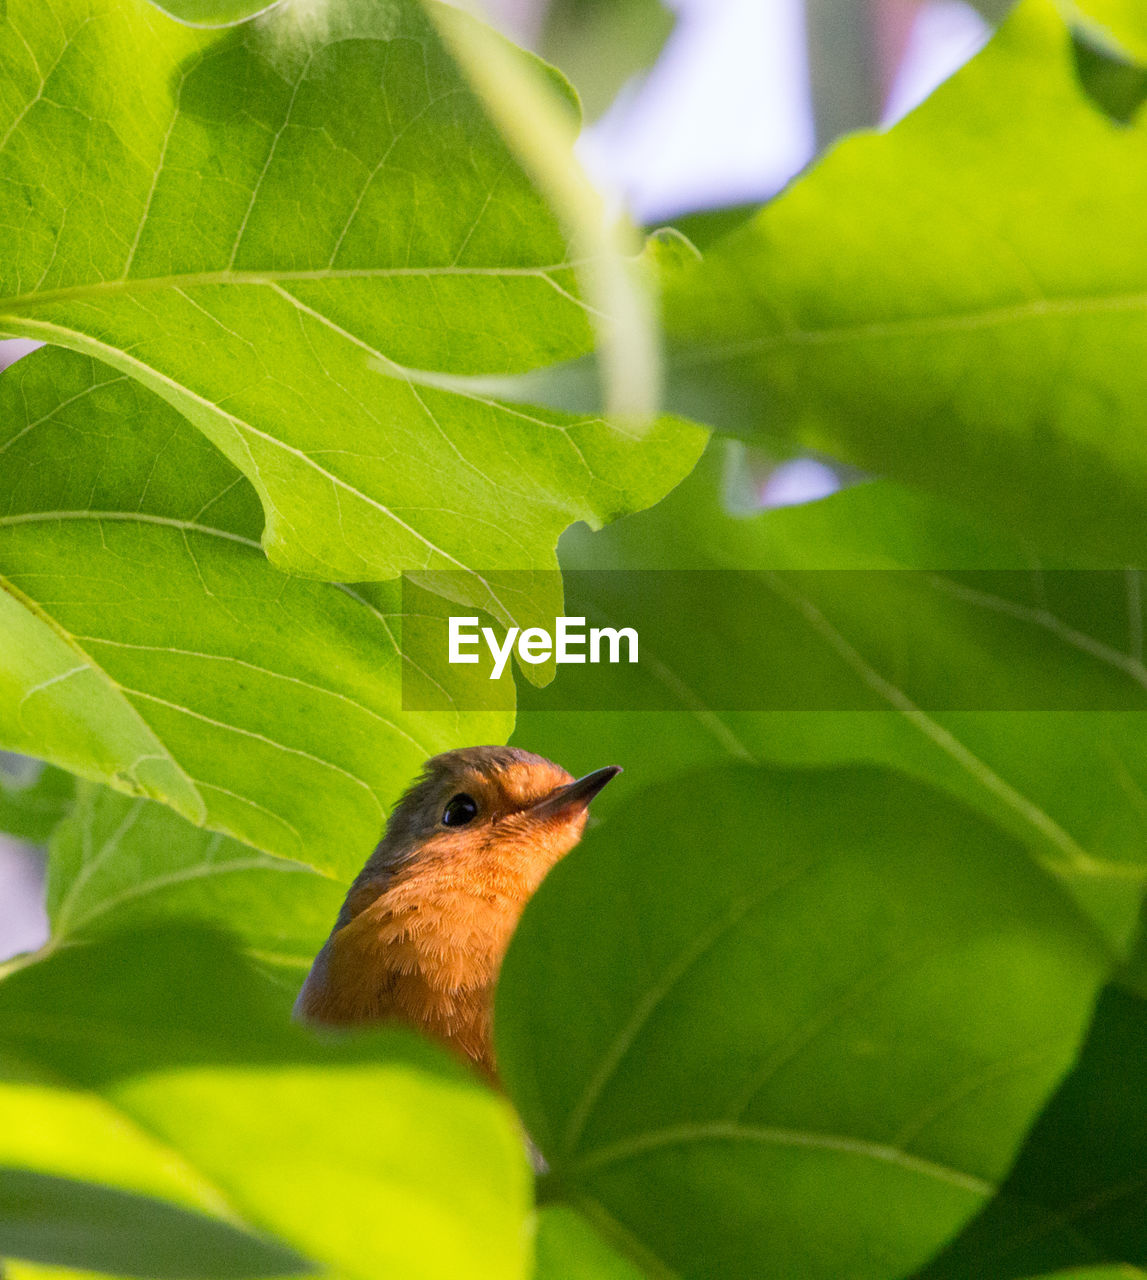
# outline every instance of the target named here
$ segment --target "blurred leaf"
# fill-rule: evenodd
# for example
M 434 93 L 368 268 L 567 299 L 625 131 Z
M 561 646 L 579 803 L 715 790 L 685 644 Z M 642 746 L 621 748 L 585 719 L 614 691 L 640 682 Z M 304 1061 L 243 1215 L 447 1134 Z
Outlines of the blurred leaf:
M 759 202 L 702 210 L 674 217 L 671 226 L 699 250 L 706 251 L 726 235 L 740 228 L 759 212 L 761 206 Z
M 1143 1164 L 1147 1143 L 1147 1112 L 1141 1083 L 1147 1057 L 1147 1001 L 1113 987 L 1104 992 L 1080 1059 L 1036 1124 L 998 1196 L 921 1276 L 921 1280 L 1004 1280 L 1081 1265 L 1119 1261 L 1127 1265 L 1111 1275 L 1138 1274 L 1137 1268 L 1147 1267 L 1147 1173 Z
M 261 512 L 247 480 L 170 407 L 142 387 L 79 354 L 46 348 L 17 363 L 0 378 L 0 511 L 0 714 L 0 741 L 126 791 L 163 800 L 192 821 L 349 878 L 378 838 L 386 812 L 426 756 L 463 742 L 504 738 L 513 721 L 508 715 L 404 715 L 400 709 L 400 662 L 388 613 L 397 614 L 397 583 L 365 600 L 364 594 L 286 576 L 269 565 L 258 544 Z
M 627 1258 L 613 1249 L 585 1216 L 565 1206 L 551 1205 L 541 1209 L 539 1216 L 534 1277 L 538 1280 L 644 1280 L 650 1273 L 637 1267 Z
M 75 947 L 18 971 L 0 985 L 0 1165 L 58 1178 L 74 1178 L 195 1208 L 267 1234 L 340 1277 L 402 1276 L 404 1280 L 513 1280 L 527 1274 L 529 1171 L 511 1108 L 435 1049 L 398 1030 L 326 1043 L 289 1024 L 283 999 L 214 936 L 182 929 L 116 937 L 97 946 Z M 81 1236 L 58 1261 L 92 1267 L 96 1242 Z
M 172 1280 L 208 1280 L 311 1272 L 314 1267 L 289 1250 L 261 1240 L 225 1222 L 157 1201 L 96 1185 L 21 1170 L 0 1168 L 0 1254 L 87 1266 L 104 1272 Z
M 26 757 L 6 756 L 0 753 L 0 832 L 33 843 L 44 843 L 60 820 L 65 816 L 73 800 L 75 780 L 70 774 Z
M 61 0 L 46 23 L 39 0 L 10 0 L 0 34 L 6 88 L 0 103 L 0 223 L 21 229 L 0 267 L 0 331 L 74 347 L 137 379 L 189 418 L 252 482 L 265 511 L 264 544 L 276 565 L 312 576 L 364 582 L 418 569 L 554 568 L 556 536 L 579 518 L 595 525 L 657 499 L 693 466 L 704 436 L 691 425 L 660 419 L 643 433 L 602 419 L 508 408 L 448 376 L 518 372 L 588 351 L 593 336 L 564 234 L 466 87 L 416 0 L 345 0 L 279 7 L 261 20 L 219 34 L 192 30 L 133 0 Z M 474 579 L 475 603 L 485 603 L 480 572 Z
M 1145 1274 L 1141 1269 L 1115 1265 L 1110 1267 L 1103 1266 L 1078 1270 L 1060 1271 L 1042 1276 L 1038 1280 L 1137 1280 Z M 1035 1276 L 1027 1280 L 1037 1280 Z
M 654 65 L 675 25 L 674 14 L 659 0 L 550 0 L 539 50 L 546 59 L 563 70 L 571 79 L 591 120 L 605 111 L 628 80 Z
M 1115 976 L 1114 981 L 1135 995 L 1147 1000 L 1147 897 L 1141 911 L 1137 936 L 1129 960 Z
M 970 4 L 990 23 L 995 24 L 1003 20 L 1015 4 L 1015 0 L 969 0 Z
M 94 784 L 80 782 L 75 809 L 52 836 L 48 869 L 47 903 L 53 947 L 166 920 L 192 922 L 226 929 L 263 963 L 282 970 L 286 980 L 297 988 L 327 935 L 345 894 L 346 883 L 316 875 L 309 867 L 267 855 L 220 834 L 196 828 L 169 809 L 143 799 L 126 797 Z
M 809 85 L 818 152 L 842 135 L 858 129 L 874 126 L 880 118 L 881 100 L 876 43 L 877 14 L 871 6 L 847 0 L 805 0 L 804 11 L 808 56 Z
M 505 1084 L 548 1162 L 545 1197 L 595 1206 L 670 1270 L 687 1277 L 888 1278 L 920 1264 L 993 1194 L 1032 1119 L 1071 1061 L 1107 966 L 1099 939 L 1061 890 L 1002 832 L 926 788 L 874 769 L 791 774 L 736 766 L 686 775 L 641 792 L 552 871 L 524 914 L 504 967 L 498 994 L 498 1056 Z
M 229 25 L 244 21 L 283 2 L 283 0 L 151 0 L 161 11 L 183 22 L 195 25 L 212 27 Z
M 1051 0 L 1024 0 L 987 48 L 889 132 L 851 137 L 691 271 L 669 280 L 666 308 L 679 406 L 705 401 L 716 425 L 748 438 L 784 440 L 958 499 L 1025 537 L 1117 565 L 1147 562 L 1146 364 L 1139 358 L 1144 332 L 1142 298 L 1147 291 L 1147 167 L 1141 164 L 1147 121 L 1116 127 L 1079 91 L 1071 37 Z
M 25 1260 L 8 1258 L 4 1260 L 3 1267 L 5 1280 L 106 1280 L 107 1273 L 86 1271 L 80 1269 L 33 1263 Z
M 646 437 L 661 400 L 661 344 L 654 297 L 654 280 L 642 270 L 639 239 L 628 219 L 609 206 L 578 160 L 575 149 L 581 120 L 575 93 L 562 73 L 517 49 L 487 26 L 464 17 L 455 6 L 424 0 L 429 16 L 510 149 L 560 219 L 568 235 L 567 258 L 575 264 L 599 365 L 600 398 L 608 414 L 635 428 L 634 436 Z M 482 3 L 465 5 L 483 12 Z
M 1138 574 L 1127 581 L 1127 595 L 1092 594 L 1089 575 L 1059 575 L 1053 597 L 1046 561 L 931 498 L 885 484 L 860 485 L 819 502 L 738 519 L 722 511 L 717 488 L 720 457 L 715 454 L 665 502 L 600 534 L 572 533 L 563 542 L 564 568 L 697 569 L 720 571 L 702 606 L 685 602 L 672 577 L 628 575 L 625 601 L 601 598 L 596 624 L 631 625 L 665 638 L 663 651 L 644 646 L 642 666 L 602 669 L 601 681 L 657 680 L 681 712 L 547 712 L 555 694 L 521 690 L 515 743 L 551 756 L 576 772 L 616 761 L 644 783 L 666 778 L 688 766 L 733 758 L 806 766 L 869 761 L 893 766 L 951 791 L 1023 840 L 1041 863 L 1059 875 L 1116 946 L 1125 949 L 1134 930 L 1147 870 L 1147 723 L 1137 711 L 1022 710 L 1042 705 L 1100 706 L 1123 691 L 1133 707 L 1146 678 L 1136 646 Z M 865 706 L 873 710 L 754 711 L 763 688 L 805 690 L 812 706 Z M 1008 711 L 938 710 L 981 684 Z M 594 806 L 601 815 L 618 802 L 620 789 L 609 789 Z M 689 621 L 673 631 L 653 622 L 683 612 Z
M 1129 54 L 1141 64 L 1147 62 L 1147 13 L 1141 0 L 1061 0 L 1061 5 L 1066 15 L 1081 25 L 1084 31 Z
M 1077 73 L 1084 91 L 1114 120 L 1126 125 L 1132 120 L 1147 96 L 1147 69 L 1098 48 L 1088 40 L 1077 36 L 1074 46 Z
M 1058 7 L 1065 18 L 1108 47 L 1118 49 L 1142 61 L 1147 57 L 1147 18 L 1140 0 L 1057 0 Z M 973 6 L 990 22 L 995 24 L 1003 20 L 1015 5 L 1016 0 L 970 0 Z

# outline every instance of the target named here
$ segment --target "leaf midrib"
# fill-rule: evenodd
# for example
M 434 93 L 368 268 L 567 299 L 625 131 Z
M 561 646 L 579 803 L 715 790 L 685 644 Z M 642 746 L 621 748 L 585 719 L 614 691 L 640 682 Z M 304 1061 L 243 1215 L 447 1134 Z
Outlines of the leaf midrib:
M 651 1151 L 711 1142 L 729 1142 L 788 1147 L 857 1156 L 896 1166 L 957 1188 L 988 1200 L 997 1193 L 999 1187 L 990 1181 L 940 1163 L 915 1156 L 894 1146 L 840 1135 L 804 1130 L 723 1122 L 684 1124 L 646 1132 L 599 1148 L 554 1171 L 561 1178 L 575 1178 L 637 1157 Z
M 285 282 L 310 281 L 322 282 L 344 279 L 377 279 L 423 277 L 502 277 L 537 278 L 554 287 L 550 273 L 575 270 L 586 265 L 589 260 L 571 260 L 566 262 L 527 267 L 488 267 L 447 265 L 416 267 L 342 268 L 246 270 L 224 269 L 211 272 L 195 272 L 153 277 L 123 277 L 64 288 L 31 292 L 0 299 L 0 312 L 18 311 L 59 302 L 74 301 L 109 294 L 131 295 L 135 293 L 163 291 L 178 288 L 220 285 L 268 285 Z
M 46 626 L 100 678 L 104 681 L 113 695 L 120 700 L 130 716 L 137 722 L 163 753 L 163 757 L 184 780 L 199 803 L 205 816 L 207 807 L 200 790 L 200 783 L 189 775 L 183 766 L 172 754 L 170 748 L 159 736 L 127 696 L 123 689 L 95 658 L 84 650 L 67 629 L 62 627 L 53 616 L 23 592 L 4 575 L 0 573 L 0 590 L 12 597 L 18 605 Z
M 1086 295 L 1058 298 L 1042 297 L 1004 306 L 984 307 L 929 316 L 902 317 L 883 321 L 872 321 L 808 329 L 792 328 L 739 341 L 693 348 L 675 355 L 674 362 L 681 368 L 700 366 L 788 346 L 812 346 L 885 339 L 929 337 L 939 333 L 973 330 L 1035 319 L 1054 318 L 1147 310 L 1147 292 Z
M 953 734 L 916 704 L 904 691 L 872 665 L 809 597 L 782 585 L 779 574 L 769 570 L 763 577 L 775 594 L 798 614 L 814 634 L 830 646 L 867 686 L 979 783 L 982 788 L 1022 817 L 1046 841 L 1044 849 L 1032 848 L 1032 856 L 1054 874 L 1142 881 L 1147 874 L 1146 867 L 1099 858 L 1088 851 L 1046 811 L 1012 785 Z M 1058 852 L 1058 859 L 1050 855 L 1048 844 Z
M 129 695 L 135 695 L 159 702 L 164 701 L 144 691 L 128 689 L 115 680 L 101 663 L 80 643 L 81 639 L 97 644 L 104 643 L 99 637 L 81 637 L 64 627 L 4 576 L 0 574 L 0 590 L 6 590 L 22 605 L 47 624 L 80 658 L 118 694 L 164 751 L 169 760 L 188 780 L 199 796 L 200 781 L 191 778 L 171 753 L 170 748 L 141 714 Z M 151 524 L 215 536 L 262 551 L 260 543 L 226 530 L 189 521 L 137 512 L 108 512 L 84 510 L 31 512 L 0 518 L 0 528 L 27 523 L 45 523 L 55 520 L 103 520 Z M 361 783 L 381 812 L 381 800 L 368 782 L 327 761 L 317 761 Z M 346 699 L 337 692 L 299 681 L 329 696 Z M 310 755 L 264 738 L 271 745 L 294 754 Z M 356 707 L 386 723 L 383 718 L 360 703 L 353 703 Z M 293 678 L 265 668 L 258 668 L 269 676 L 287 679 Z M 202 654 L 197 656 L 241 662 L 226 655 Z M 240 726 L 222 726 L 246 734 Z M 178 708 L 190 714 L 197 714 L 186 708 Z M 410 738 L 421 749 L 427 748 Z M 272 858 L 283 855 L 267 854 Z
M 149 378 L 170 389 L 176 400 L 188 399 L 227 424 L 242 438 L 245 432 L 300 462 L 318 475 L 336 491 L 344 490 L 391 521 L 424 546 L 430 555 L 436 555 L 471 576 L 485 588 L 502 613 L 502 620 L 509 624 L 513 617 L 482 572 L 465 564 L 404 520 L 387 506 L 342 477 L 323 466 L 310 454 L 259 428 L 252 422 L 224 410 L 221 405 L 195 391 L 184 381 L 166 374 L 120 347 L 107 343 L 69 325 L 33 319 L 21 322 L 17 316 L 16 328 L 26 337 L 42 337 L 44 332 L 51 333 L 57 342 L 82 354 L 93 356 L 117 368 L 127 365 L 140 371 L 139 380 L 147 386 Z M 248 477 L 256 486 L 268 516 L 276 511 L 269 495 L 259 486 L 257 474 Z M 175 409 L 187 416 L 185 407 L 164 396 Z

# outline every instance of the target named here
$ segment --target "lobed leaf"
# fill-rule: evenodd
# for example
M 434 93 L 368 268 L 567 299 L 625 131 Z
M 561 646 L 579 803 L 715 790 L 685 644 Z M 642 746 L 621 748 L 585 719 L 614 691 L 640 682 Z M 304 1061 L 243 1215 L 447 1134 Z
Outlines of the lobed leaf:
M 1035 1114 L 1071 1062 L 1108 964 L 1097 936 L 1060 888 L 997 828 L 927 789 L 873 769 L 788 774 L 743 765 L 698 772 L 646 789 L 553 870 L 523 915 L 501 975 L 496 1024 L 501 1075 L 552 1170 L 542 1184 L 546 1198 L 593 1207 L 668 1271 L 686 1277 L 888 1277 L 920 1265 L 994 1193 Z
M 596 679 L 618 682 L 618 706 L 640 676 L 659 685 L 659 700 L 681 710 L 578 713 L 548 710 L 555 693 L 522 691 L 515 741 L 584 770 L 613 759 L 650 781 L 699 764 L 739 758 L 824 766 L 860 760 L 889 765 L 950 791 L 1025 842 L 1039 861 L 1058 875 L 1120 950 L 1130 945 L 1147 876 L 1143 795 L 1147 787 L 1147 736 L 1136 707 L 1147 679 L 1138 642 L 1144 620 L 1138 574 L 1128 573 L 1125 590 L 1113 574 L 1048 573 L 1057 563 L 932 499 L 888 484 L 860 485 L 813 504 L 737 517 L 722 508 L 720 457 L 715 455 L 667 501 L 600 534 L 572 534 L 562 543 L 565 569 L 624 569 L 625 599 L 604 593 L 589 603 L 609 625 L 630 624 L 665 639 L 656 653 L 646 642 L 641 667 L 602 668 Z M 681 600 L 673 576 L 634 570 L 708 570 L 713 580 L 701 604 Z M 996 710 L 955 710 L 980 689 Z M 655 622 L 683 610 L 687 621 L 675 630 Z M 597 808 L 606 812 L 617 797 L 605 792 Z M 753 710 L 763 705 L 793 706 L 783 711 Z
M 1147 1145 L 1147 1116 L 1139 1084 L 1147 1045 L 1147 1001 L 1112 986 L 1104 992 L 1078 1062 L 1034 1127 L 998 1195 L 933 1264 L 921 1273 L 919 1280 L 1004 1280 L 1080 1266 L 1119 1262 L 1118 1275 L 1135 1274 L 1147 1264 L 1147 1181 L 1142 1154 Z
M 1141 209 L 1147 196 L 1147 169 L 1141 164 L 1147 120 L 1140 115 L 1127 127 L 1111 121 L 1080 91 L 1070 31 L 1051 0 L 1023 0 L 984 51 L 894 129 L 849 138 L 746 226 L 713 248 L 700 264 L 670 277 L 666 305 L 680 404 L 700 403 L 702 414 L 737 435 L 811 449 L 958 500 L 1026 539 L 1102 563 L 1139 564 L 1147 559 L 1142 511 L 1147 500 L 1142 346 L 1147 254 Z
M 138 0 L 61 0 L 48 23 L 35 0 L 12 0 L 0 25 L 0 223 L 14 243 L 0 270 L 0 331 L 73 347 L 138 380 L 183 413 L 250 479 L 265 510 L 263 542 L 276 565 L 312 576 L 363 582 L 418 569 L 553 568 L 556 536 L 576 519 L 596 524 L 657 499 L 692 468 L 703 434 L 692 425 L 663 419 L 643 430 L 602 419 L 503 405 L 457 377 L 518 372 L 585 352 L 593 341 L 566 238 L 447 57 L 417 0 L 334 0 L 319 7 L 284 5 L 257 21 L 219 34 L 191 30 Z M 477 604 L 489 602 L 479 572 L 473 588 Z
M 309 866 L 264 854 L 223 835 L 194 827 L 168 808 L 140 798 L 131 798 L 91 783 L 80 782 L 74 809 L 53 833 L 49 851 L 47 897 L 52 949 L 114 933 L 166 922 L 224 929 L 264 965 L 281 972 L 285 984 L 296 990 L 335 920 L 347 883 L 315 874 Z
M 127 378 L 80 355 L 46 348 L 17 363 L 0 378 L 0 648 L 0 743 L 139 796 L 162 800 L 187 819 L 265 850 L 350 878 L 378 837 L 385 813 L 426 756 L 461 742 L 504 739 L 512 720 L 504 714 L 404 716 L 400 709 L 400 659 L 389 615 L 397 612 L 397 588 L 355 591 L 286 576 L 268 563 L 259 546 L 260 508 L 244 477 L 162 400 Z
M 0 987 L 0 1167 L 21 1168 L 30 1203 L 52 1206 L 30 1178 L 80 1181 L 92 1198 L 116 1190 L 137 1197 L 188 1209 L 267 1239 L 272 1248 L 311 1260 L 314 1269 L 348 1277 L 400 1275 L 415 1280 L 510 1280 L 528 1275 L 529 1170 L 511 1108 L 438 1051 L 399 1031 L 328 1043 L 289 1025 L 282 998 L 232 953 L 219 935 L 169 928 L 69 949 L 7 977 Z M 38 1249 L 39 1260 L 92 1269 L 105 1260 L 97 1217 L 57 1250 Z M 160 1274 L 163 1242 L 142 1236 L 121 1240 L 145 1276 Z M 233 1274 L 242 1255 L 233 1250 L 227 1273 L 219 1266 L 209 1274 Z

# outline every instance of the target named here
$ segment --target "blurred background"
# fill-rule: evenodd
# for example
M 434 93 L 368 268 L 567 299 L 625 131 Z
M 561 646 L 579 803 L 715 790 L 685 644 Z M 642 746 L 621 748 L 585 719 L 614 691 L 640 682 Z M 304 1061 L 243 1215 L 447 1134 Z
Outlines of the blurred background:
M 773 196 L 843 132 L 888 124 L 907 113 L 982 46 L 1008 0 L 982 0 L 974 7 L 959 0 L 586 0 L 487 0 L 484 13 L 513 39 L 538 51 L 569 74 L 582 96 L 588 123 L 578 147 L 582 162 L 611 201 L 647 227 L 706 210 L 730 210 L 729 222 Z M 44 850 L 0 836 L 0 961 L 43 944 L 48 932 L 43 903 Z M 756 501 L 766 506 L 805 501 L 828 493 L 838 483 L 834 473 L 813 459 L 797 459 L 761 471 Z M 0 752 L 0 794 L 20 792 L 35 780 L 36 766 Z M 32 342 L 0 341 L 0 371 L 33 348 Z

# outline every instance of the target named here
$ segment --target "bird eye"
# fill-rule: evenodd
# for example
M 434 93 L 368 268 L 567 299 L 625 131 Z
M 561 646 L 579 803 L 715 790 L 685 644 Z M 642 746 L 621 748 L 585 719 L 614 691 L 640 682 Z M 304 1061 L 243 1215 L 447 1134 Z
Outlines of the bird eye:
M 474 819 L 478 813 L 478 805 L 472 797 L 464 793 L 460 793 L 451 798 L 445 808 L 442 819 L 443 825 L 453 827 L 465 825 Z

